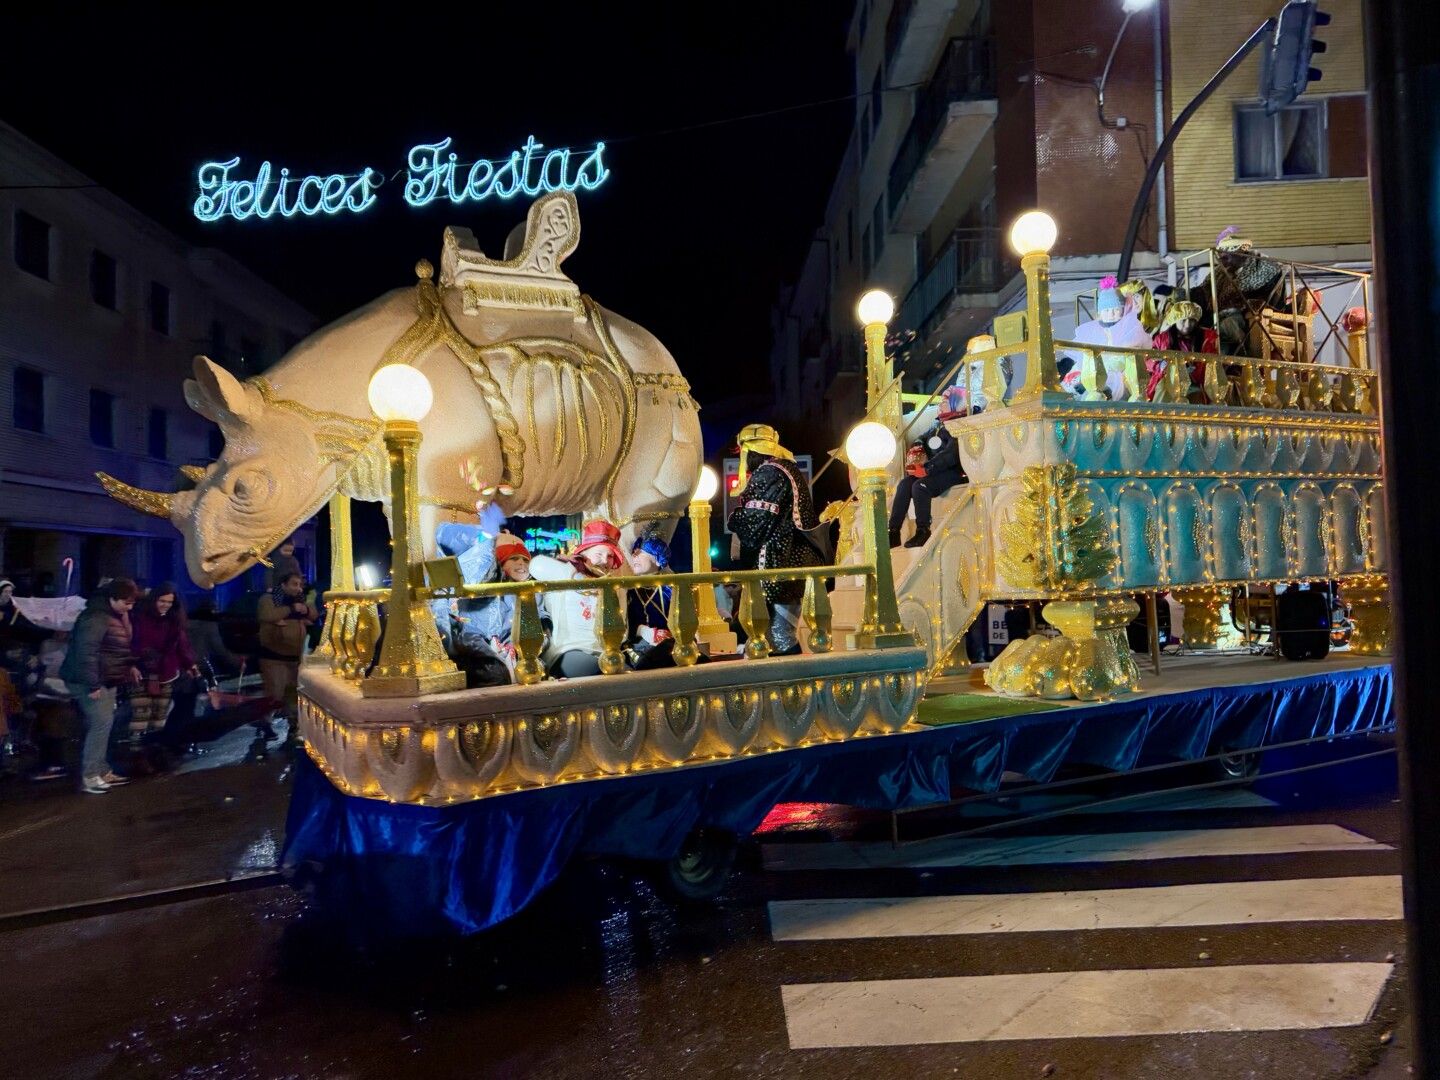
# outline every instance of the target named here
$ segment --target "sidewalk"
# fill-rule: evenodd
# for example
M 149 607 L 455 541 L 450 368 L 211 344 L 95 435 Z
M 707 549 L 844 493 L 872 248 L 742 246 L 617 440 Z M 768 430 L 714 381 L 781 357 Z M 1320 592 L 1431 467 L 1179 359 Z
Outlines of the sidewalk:
M 245 725 L 211 744 L 207 755 L 185 760 L 172 772 L 142 778 L 98 796 L 79 793 L 70 779 L 40 783 L 12 775 L 0 782 L 0 882 L 0 918 L 22 912 L 96 901 L 137 893 L 215 881 L 269 869 L 278 858 L 289 792 L 294 751 L 272 748 L 263 761 L 249 761 L 255 730 Z

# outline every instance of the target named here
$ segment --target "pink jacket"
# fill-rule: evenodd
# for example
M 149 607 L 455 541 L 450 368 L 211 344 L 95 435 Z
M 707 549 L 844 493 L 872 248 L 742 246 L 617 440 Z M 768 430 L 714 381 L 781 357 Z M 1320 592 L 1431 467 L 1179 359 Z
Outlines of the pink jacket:
M 179 620 L 173 614 L 162 617 L 144 611 L 137 611 L 132 614 L 133 629 L 132 648 L 142 674 L 147 678 L 169 683 L 181 672 L 195 666 L 196 662 L 192 648 Z

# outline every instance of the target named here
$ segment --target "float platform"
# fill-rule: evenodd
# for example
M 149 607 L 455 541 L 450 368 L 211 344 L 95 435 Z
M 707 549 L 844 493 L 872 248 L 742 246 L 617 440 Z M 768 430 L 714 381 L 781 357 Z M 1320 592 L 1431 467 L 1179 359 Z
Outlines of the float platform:
M 345 897 L 343 917 L 366 939 L 477 932 L 525 908 L 578 855 L 664 860 L 673 857 L 693 830 L 708 829 L 748 836 L 780 802 L 821 802 L 891 810 L 944 802 L 968 791 L 995 791 L 1008 772 L 1044 784 L 1063 766 L 1078 765 L 1116 771 L 1310 739 L 1390 730 L 1395 722 L 1392 676 L 1388 662 L 1336 653 L 1324 661 L 1298 664 L 1251 656 L 1199 655 L 1168 661 L 1164 674 L 1147 678 L 1145 691 L 1106 703 L 1014 701 L 951 679 L 934 681 L 915 721 L 897 732 L 854 741 L 822 743 L 704 765 L 556 784 L 453 805 L 398 804 L 342 793 L 311 760 L 301 761 L 291 806 L 283 862 L 287 868 L 323 867 L 327 895 Z

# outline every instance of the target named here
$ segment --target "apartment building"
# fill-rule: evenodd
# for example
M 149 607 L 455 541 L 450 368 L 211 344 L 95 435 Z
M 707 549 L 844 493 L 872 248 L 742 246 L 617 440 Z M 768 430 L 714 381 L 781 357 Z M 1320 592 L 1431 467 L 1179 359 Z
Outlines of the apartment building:
M 1059 0 L 857 0 L 847 42 L 855 64 L 856 122 L 834 182 L 824 221 L 800 274 L 776 305 L 772 369 L 777 387 L 805 386 L 817 374 L 825 389 L 815 394 L 781 394 L 782 418 L 816 449 L 835 446 L 863 407 L 862 345 L 853 306 L 866 288 L 883 287 L 898 299 L 890 346 L 908 390 L 928 389 L 998 313 L 1023 306 L 1023 282 L 1004 238 L 1010 222 L 1025 209 L 1044 208 L 1056 218 L 1060 233 L 1052 254 L 1052 304 L 1058 333 L 1073 327 L 1076 298 L 1117 267 L 1124 234 L 1150 155 L 1177 113 L 1265 18 L 1277 12 L 1281 0 L 1113 0 L 1080 5 Z M 1173 278 L 1179 256 L 1212 245 L 1221 229 L 1234 224 L 1260 247 L 1287 258 L 1366 269 L 1370 260 L 1360 0 L 1321 0 L 1334 22 L 1318 32 L 1329 47 L 1316 61 L 1325 74 L 1299 101 L 1273 118 L 1258 107 L 1259 53 L 1252 55 L 1190 119 L 1144 212 L 1131 271 L 1158 282 Z
M 179 467 L 212 462 L 224 445 L 218 429 L 186 407 L 181 389 L 196 354 L 205 353 L 244 378 L 257 373 L 316 327 L 312 315 L 221 252 L 189 245 L 8 125 L 0 124 L 0 569 L 24 593 L 63 589 L 65 559 L 74 559 L 73 590 L 89 590 L 102 576 L 132 576 L 152 583 L 169 578 L 189 589 L 180 538 L 170 523 L 126 509 L 103 494 L 93 474 L 104 471 L 151 490 L 175 490 L 184 483 Z M 313 558 L 312 526 L 299 537 L 307 558 Z

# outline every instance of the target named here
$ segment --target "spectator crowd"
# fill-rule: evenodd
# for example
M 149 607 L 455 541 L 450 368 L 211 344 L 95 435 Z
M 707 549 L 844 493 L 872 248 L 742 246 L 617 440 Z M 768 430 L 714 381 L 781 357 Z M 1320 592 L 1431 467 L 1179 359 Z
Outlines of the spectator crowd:
M 171 770 L 185 757 L 206 752 L 204 743 L 248 722 L 255 727 L 257 749 L 281 738 L 271 721 L 286 718 L 285 745 L 299 745 L 294 724 L 299 663 L 319 623 L 319 615 L 288 542 L 281 550 L 256 613 L 256 642 L 244 651 L 257 653 L 263 691 L 258 696 L 240 692 L 249 657 L 226 646 L 214 600 L 205 599 L 188 611 L 177 585 L 166 581 L 146 589 L 126 577 L 102 581 L 68 630 L 50 629 L 31 621 L 15 602 L 13 582 L 0 577 L 0 776 L 43 782 L 70 779 L 81 792 L 99 795 L 140 776 Z M 221 689 L 221 680 L 232 680 L 233 692 Z

